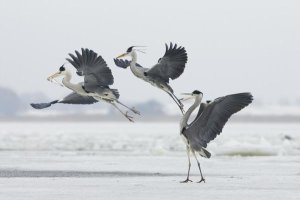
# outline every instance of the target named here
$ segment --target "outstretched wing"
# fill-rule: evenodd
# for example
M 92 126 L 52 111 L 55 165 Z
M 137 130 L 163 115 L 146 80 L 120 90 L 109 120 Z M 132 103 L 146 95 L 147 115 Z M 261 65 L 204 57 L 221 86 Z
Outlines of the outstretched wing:
M 91 91 L 95 90 L 97 87 L 101 86 L 105 86 L 112 85 L 114 81 L 114 79 L 111 71 L 102 57 L 93 51 L 88 49 L 83 49 L 82 47 L 81 51 L 82 51 L 81 55 L 78 51 L 75 51 L 76 56 L 72 54 L 69 54 L 72 59 L 67 58 L 67 62 L 68 60 L 77 70 L 77 74 L 79 75 L 83 75 L 84 77 L 84 85 L 86 89 L 86 90 Z
M 56 100 L 46 103 L 32 103 L 30 104 L 33 108 L 38 109 L 42 109 L 47 108 L 54 104 L 58 103 L 69 104 L 92 104 L 98 102 L 93 97 L 87 96 L 82 96 L 78 94 L 73 92 L 74 93 L 72 93 L 65 97 L 61 100 Z
M 180 46 L 178 48 L 176 43 L 173 47 L 173 45 L 171 42 L 169 48 L 167 44 L 166 45 L 166 49 L 165 53 L 163 57 L 159 59 L 158 63 L 146 72 L 150 76 L 158 78 L 164 81 L 165 82 L 169 82 L 170 77 L 173 80 L 179 77 L 183 72 L 185 68 L 185 64 L 186 64 L 188 58 L 187 55 L 185 48 Z
M 191 124 L 183 133 L 187 138 L 192 148 L 199 151 L 202 147 L 206 147 L 209 142 L 214 139 L 217 135 L 221 133 L 224 126 L 230 117 L 235 113 L 239 111 L 250 104 L 253 100 L 253 96 L 249 93 L 241 93 L 226 96 L 225 97 L 221 97 L 210 103 L 205 107 L 203 111 Z
M 121 68 L 124 68 L 125 69 L 130 66 L 130 61 L 125 59 L 114 59 L 115 65 Z M 137 68 L 138 67 L 142 67 L 140 64 L 136 63 Z
M 90 96 L 83 96 L 78 94 L 74 92 L 65 97 L 61 100 L 56 103 L 71 104 L 92 104 L 98 102 L 97 100 Z

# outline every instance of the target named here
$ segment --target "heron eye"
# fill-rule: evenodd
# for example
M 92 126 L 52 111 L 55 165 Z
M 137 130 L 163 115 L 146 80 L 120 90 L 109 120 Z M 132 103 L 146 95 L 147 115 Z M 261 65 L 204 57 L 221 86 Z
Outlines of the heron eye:
M 63 66 L 62 65 L 59 69 L 59 71 L 62 71 L 60 72 L 65 71 L 65 67 Z

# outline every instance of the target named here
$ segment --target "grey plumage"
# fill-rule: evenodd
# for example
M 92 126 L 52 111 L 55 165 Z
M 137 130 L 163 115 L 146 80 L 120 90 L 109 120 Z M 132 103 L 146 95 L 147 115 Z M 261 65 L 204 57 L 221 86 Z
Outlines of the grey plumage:
M 165 53 L 163 57 L 159 59 L 159 62 L 147 71 L 148 76 L 155 77 L 162 80 L 167 83 L 169 82 L 169 78 L 173 80 L 177 78 L 183 73 L 185 68 L 185 64 L 186 64 L 188 59 L 187 54 L 185 48 L 180 46 L 178 48 L 176 43 L 173 47 L 173 45 L 174 44 L 170 43 L 170 47 L 166 44 L 165 43 L 166 49 Z
M 47 103 L 32 103 L 30 104 L 33 108 L 38 109 L 42 109 L 50 107 L 52 104 L 55 104 L 59 101 L 57 100 Z
M 130 66 L 130 61 L 125 59 L 116 59 L 115 57 L 114 61 L 115 65 L 121 68 L 124 68 L 125 69 Z M 137 68 L 138 67 L 142 67 L 140 64 L 136 63 Z
M 83 96 L 78 94 L 74 92 L 68 95 L 58 102 L 56 103 L 71 104 L 92 104 L 98 102 L 98 101 L 93 98 L 94 97 L 88 96 Z
M 169 83 L 169 79 L 173 80 L 177 78 L 183 73 L 188 59 L 187 54 L 185 48 L 180 46 L 178 48 L 177 44 L 173 45 L 171 42 L 169 47 L 166 43 L 165 46 L 166 48 L 164 56 L 158 60 L 158 63 L 151 68 L 147 69 L 146 74 L 153 79 L 158 79 L 167 83 Z M 130 61 L 125 59 L 114 59 L 115 65 L 121 68 L 126 68 L 130 66 Z M 139 67 L 142 67 L 139 63 L 135 64 Z
M 207 106 L 209 104 L 205 103 L 201 103 L 197 114 L 195 119 L 197 119 L 199 116 L 200 118 L 200 116 L 204 110 Z
M 77 51 L 75 51 L 75 55 L 69 54 L 70 58 L 65 58 L 69 63 L 75 67 L 79 76 L 84 76 L 84 82 L 75 84 L 70 82 L 72 77 L 71 72 L 65 68 L 65 64 L 60 67 L 58 72 L 48 77 L 48 80 L 51 81 L 56 77 L 63 76 L 62 82 L 64 86 L 75 92 L 58 101 L 54 101 L 47 103 L 31 104 L 32 108 L 41 109 L 49 107 L 54 104 L 58 103 L 71 104 L 91 104 L 99 101 L 103 101 L 112 105 L 113 106 L 126 117 L 129 121 L 133 122 L 133 116 L 128 115 L 128 111 L 124 112 L 117 105 L 121 105 L 136 114 L 140 114 L 135 108 L 131 108 L 119 101 L 120 94 L 117 89 L 112 89 L 108 87 L 114 83 L 114 79 L 112 73 L 110 69 L 107 65 L 103 58 L 92 50 L 82 48 L 80 53 Z
M 183 114 L 184 112 L 183 105 L 180 100 L 176 96 L 172 88 L 169 84 L 169 79 L 173 80 L 179 77 L 183 73 L 185 66 L 187 62 L 187 54 L 185 48 L 177 45 L 177 44 L 170 43 L 170 45 L 165 44 L 166 48 L 165 52 L 163 57 L 158 60 L 158 63 L 151 68 L 145 68 L 137 64 L 137 56 L 136 51 L 139 51 L 139 49 L 133 49 L 139 46 L 135 46 L 129 47 L 125 53 L 116 58 L 120 58 L 126 56 L 131 56 L 132 60 L 131 61 L 119 59 L 113 59 L 116 65 L 121 68 L 127 68 L 129 65 L 133 74 L 137 77 L 164 91 L 171 97 L 178 106 Z
M 201 180 L 197 183 L 205 182 L 201 169 L 199 161 L 196 154 L 197 153 L 201 156 L 206 158 L 210 158 L 211 154 L 205 149 L 210 141 L 216 138 L 222 131 L 224 126 L 230 117 L 235 113 L 239 111 L 250 104 L 253 100 L 253 96 L 249 93 L 242 93 L 229 95 L 215 99 L 213 102 L 209 101 L 206 103 L 201 103 L 203 95 L 203 93 L 195 89 L 191 94 L 184 93 L 190 96 L 188 99 L 192 97 L 196 99 L 194 103 L 183 116 L 180 123 L 181 132 L 180 132 L 184 139 L 186 146 L 187 153 L 188 159 L 188 171 L 186 180 L 182 181 L 182 183 L 186 183 L 192 181 L 189 179 L 191 163 L 190 158 L 190 151 L 196 159 L 201 177 Z M 200 107 L 196 117 L 192 123 L 188 124 L 188 121 L 192 113 L 200 104 Z
M 202 111 L 198 114 L 196 118 L 185 130 L 183 134 L 187 139 L 190 145 L 190 147 L 196 151 L 200 151 L 203 147 L 205 148 L 209 142 L 222 132 L 222 130 L 225 124 L 232 115 L 247 106 L 252 102 L 253 98 L 250 93 L 238 93 L 240 94 L 235 94 L 222 97 L 216 99 L 212 102 L 204 107 L 204 109 L 202 105 Z M 201 111 L 201 105 L 200 108 Z
M 72 59 L 68 58 L 65 59 L 70 62 L 77 70 L 77 74 L 85 76 L 84 77 L 84 85 L 86 90 L 88 91 L 92 91 L 96 88 L 98 87 L 111 85 L 114 83 L 114 79 L 111 71 L 102 57 L 93 51 L 92 50 L 81 48 L 82 54 L 75 50 L 76 56 L 72 55 L 74 54 L 69 54 Z
M 47 103 L 32 103 L 30 104 L 33 108 L 38 109 L 43 109 L 49 107 L 54 104 L 58 103 L 67 104 L 92 104 L 97 102 L 99 102 L 92 97 L 88 96 L 83 96 L 73 92 L 74 93 L 72 93 L 65 97 L 61 100 L 57 100 Z

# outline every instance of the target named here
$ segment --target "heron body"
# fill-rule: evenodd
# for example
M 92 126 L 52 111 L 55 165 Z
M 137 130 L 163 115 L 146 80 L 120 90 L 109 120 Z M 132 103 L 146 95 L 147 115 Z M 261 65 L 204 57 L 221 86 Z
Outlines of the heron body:
M 172 88 L 166 83 L 148 74 L 147 72 L 149 69 L 137 66 L 137 55 L 136 51 L 133 51 L 131 55 L 132 59 L 130 63 L 130 69 L 135 76 L 149 83 L 153 86 L 163 90 L 168 93 L 174 93 Z
M 183 116 L 180 121 L 180 135 L 186 145 L 189 146 L 189 143 L 187 139 L 183 134 L 184 131 L 187 127 L 188 129 L 188 121 L 192 113 L 198 106 L 201 103 L 202 97 L 200 99 L 200 96 L 196 96 L 195 98 L 195 102 L 186 112 Z
M 208 143 L 213 140 L 222 132 L 223 128 L 230 117 L 235 113 L 239 111 L 250 104 L 253 100 L 253 96 L 249 93 L 242 93 L 229 95 L 215 99 L 214 101 L 207 103 L 201 103 L 203 95 L 200 91 L 195 90 L 193 93 L 189 94 L 195 101 L 194 103 L 187 111 L 183 116 L 180 122 L 180 134 L 184 141 L 186 145 L 186 149 L 187 153 L 189 166 L 188 167 L 188 174 L 186 180 L 182 182 L 189 182 L 189 175 L 191 163 L 190 160 L 190 152 L 194 156 L 197 162 L 201 176 L 200 182 L 206 182 L 202 174 L 200 164 L 197 157 L 197 153 L 201 156 L 206 158 L 210 158 L 211 154 L 205 149 Z M 189 125 L 188 121 L 192 113 L 200 104 L 200 108 L 194 120 Z
M 118 67 L 125 68 L 129 66 L 133 74 L 137 77 L 164 91 L 171 97 L 178 106 L 184 114 L 183 105 L 177 97 L 176 97 L 172 88 L 169 84 L 169 79 L 173 80 L 179 77 L 183 73 L 187 59 L 187 55 L 184 47 L 177 47 L 176 43 L 174 46 L 171 42 L 170 46 L 166 45 L 166 51 L 164 57 L 160 58 L 158 63 L 151 68 L 145 68 L 137 63 L 137 55 L 136 50 L 132 47 L 128 48 L 127 52 L 117 57 L 117 59 L 114 59 L 115 63 Z M 118 59 L 125 56 L 131 56 L 131 61 L 124 60 Z
M 112 92 L 116 89 L 111 89 L 108 87 L 101 87 L 99 86 L 95 91 L 91 92 L 87 91 L 84 86 L 84 83 L 76 83 L 78 84 L 71 83 L 72 75 L 69 70 L 66 69 L 66 72 L 63 79 L 62 80 L 63 85 L 69 89 L 73 91 L 79 95 L 93 97 L 95 100 L 100 101 L 112 102 L 119 99 L 119 96 L 114 94 L 114 92 Z
M 103 58 L 93 51 L 88 49 L 83 49 L 81 54 L 77 51 L 75 51 L 76 56 L 72 54 L 69 54 L 71 58 L 67 58 L 67 61 L 76 68 L 78 75 L 84 77 L 84 83 L 71 83 L 72 76 L 71 72 L 63 66 L 60 67 L 58 72 L 49 77 L 48 80 L 51 81 L 55 78 L 59 76 L 63 76 L 62 84 L 69 89 L 73 91 L 70 95 L 60 100 L 56 100 L 49 103 L 30 104 L 31 106 L 37 109 L 41 109 L 46 108 L 52 105 L 57 103 L 80 104 L 91 104 L 99 101 L 103 101 L 109 103 L 113 106 L 125 116 L 129 121 L 133 121 L 131 116 L 128 115 L 128 112 L 125 113 L 116 105 L 119 104 L 127 108 L 135 114 L 139 114 L 139 112 L 133 108 L 130 108 L 124 104 L 119 101 L 119 93 L 117 89 L 112 89 L 108 86 L 113 84 L 114 80 L 111 72 Z

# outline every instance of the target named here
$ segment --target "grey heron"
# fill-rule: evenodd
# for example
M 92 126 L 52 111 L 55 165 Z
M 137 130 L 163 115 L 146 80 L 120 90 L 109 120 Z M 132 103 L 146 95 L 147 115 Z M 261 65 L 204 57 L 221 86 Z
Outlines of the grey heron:
M 205 149 L 208 143 L 213 140 L 221 133 L 224 126 L 230 117 L 235 113 L 239 111 L 250 104 L 253 100 L 253 96 L 249 93 L 241 93 L 229 95 L 215 99 L 214 101 L 209 101 L 206 103 L 201 103 L 203 97 L 203 93 L 196 90 L 191 93 L 186 93 L 184 94 L 190 96 L 181 100 L 185 100 L 193 98 L 195 101 L 193 105 L 189 108 L 182 118 L 180 122 L 180 133 L 186 145 L 186 149 L 188 158 L 188 172 L 186 180 L 181 182 L 185 183 L 190 181 L 189 176 L 191 164 L 190 159 L 190 153 L 192 153 L 197 162 L 201 177 L 200 183 L 205 181 L 201 171 L 200 163 L 197 157 L 196 153 L 205 158 L 210 158 L 211 154 Z M 192 113 L 200 104 L 200 107 L 198 113 L 193 121 L 188 125 L 188 121 Z
M 125 53 L 121 55 L 114 59 L 115 63 L 118 67 L 125 68 L 129 66 L 133 74 L 137 77 L 143 80 L 164 91 L 171 97 L 181 110 L 182 114 L 184 113 L 183 106 L 180 100 L 176 97 L 172 88 L 169 84 L 169 79 L 173 80 L 179 77 L 183 73 L 188 57 L 185 48 L 180 46 L 174 45 L 171 42 L 169 47 L 167 44 L 165 44 L 166 48 L 165 53 L 163 57 L 159 59 L 157 64 L 150 68 L 145 68 L 137 63 L 137 51 L 141 51 L 138 49 L 134 49 L 139 46 L 133 46 L 129 47 Z M 119 59 L 126 56 L 131 56 L 131 61 Z
M 54 104 L 58 103 L 71 104 L 92 104 L 101 101 L 107 102 L 113 106 L 126 117 L 129 121 L 133 122 L 133 117 L 128 115 L 128 111 L 124 112 L 116 105 L 118 104 L 122 105 L 136 114 L 140 114 L 135 108 L 131 108 L 120 102 L 119 99 L 120 95 L 117 89 L 112 89 L 108 86 L 114 84 L 114 79 L 112 73 L 110 69 L 103 58 L 92 50 L 81 48 L 81 54 L 77 51 L 75 51 L 76 56 L 72 54 L 69 54 L 70 58 L 65 59 L 77 70 L 76 73 L 80 76 L 84 76 L 84 83 L 71 83 L 72 74 L 65 66 L 65 64 L 60 67 L 58 72 L 48 77 L 49 81 L 55 80 L 56 77 L 63 76 L 62 82 L 63 86 L 64 86 L 73 91 L 73 92 L 64 98 L 60 100 L 56 100 L 48 103 L 32 103 L 31 106 L 36 109 L 41 109 L 49 107 Z

